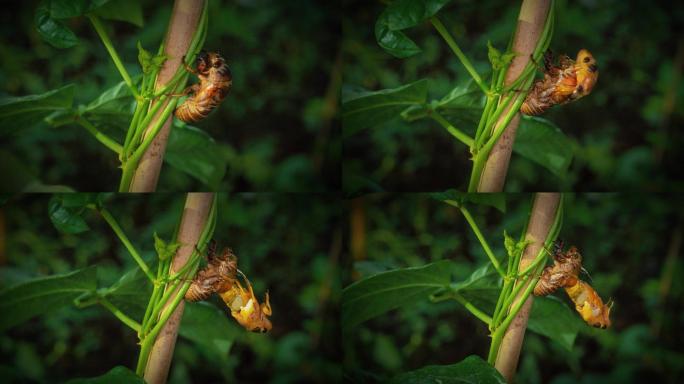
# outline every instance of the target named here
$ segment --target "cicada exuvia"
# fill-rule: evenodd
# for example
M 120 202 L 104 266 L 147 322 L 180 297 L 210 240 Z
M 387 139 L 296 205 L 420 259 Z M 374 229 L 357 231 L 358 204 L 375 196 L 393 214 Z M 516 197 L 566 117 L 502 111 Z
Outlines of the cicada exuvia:
M 208 52 L 202 51 L 197 58 L 197 65 L 195 70 L 185 64 L 185 58 L 183 58 L 183 63 L 187 71 L 196 75 L 199 79 L 199 83 L 190 86 L 183 91 L 182 95 L 193 94 L 175 109 L 175 116 L 179 119 L 185 122 L 195 122 L 204 118 L 217 106 L 221 103 L 226 96 L 232 84 L 232 74 L 224 58 L 218 52 Z

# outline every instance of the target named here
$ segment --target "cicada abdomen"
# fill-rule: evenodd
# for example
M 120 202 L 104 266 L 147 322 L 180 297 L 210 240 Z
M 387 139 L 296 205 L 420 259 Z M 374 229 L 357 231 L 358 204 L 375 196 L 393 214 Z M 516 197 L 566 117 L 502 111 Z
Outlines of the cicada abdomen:
M 206 52 L 202 51 L 198 57 L 196 71 L 186 65 L 186 69 L 199 77 L 199 84 L 195 84 L 187 88 L 182 94 L 193 94 L 177 107 L 174 114 L 179 119 L 185 122 L 195 122 L 204 118 L 215 108 L 221 103 L 226 96 L 232 84 L 232 75 L 230 70 L 223 57 L 219 54 L 215 52 Z
M 254 294 L 252 286 L 248 279 L 240 272 L 244 279 L 247 285 L 247 291 L 237 280 L 231 289 L 220 294 L 221 297 L 231 311 L 231 314 L 241 326 L 252 332 L 259 332 L 264 333 L 270 331 L 272 327 L 269 317 L 272 313 L 270 302 L 269 293 L 266 291 L 264 303 L 260 303 Z
M 214 293 L 220 293 L 231 289 L 236 281 L 237 265 L 237 258 L 229 248 L 225 248 L 221 254 L 216 256 L 214 247 L 210 246 L 207 253 L 208 259 L 208 263 L 206 267 L 202 269 L 197 273 L 185 295 L 185 299 L 189 301 L 202 301 L 208 299 Z
M 610 317 L 610 313 L 612 305 L 605 305 L 596 291 L 587 283 L 579 279 L 576 284 L 570 287 L 565 288 L 568 295 L 575 305 L 576 310 L 587 323 L 592 326 L 603 329 L 609 328 L 611 324 Z
M 563 104 L 578 99 L 589 94 L 592 90 L 598 78 L 599 73 L 595 58 L 585 49 L 580 49 L 575 62 L 566 56 L 562 56 L 558 65 L 554 65 L 551 54 L 547 51 L 545 57 L 544 78 L 536 81 L 519 110 L 525 115 L 540 115 L 554 105 Z
M 562 252 L 562 243 L 557 243 L 554 249 L 554 264 L 545 268 L 542 273 L 540 278 L 535 287 L 533 293 L 537 296 L 545 296 L 550 294 L 559 289 L 577 284 L 579 273 L 582 267 L 582 257 L 576 247 L 570 247 L 567 252 Z

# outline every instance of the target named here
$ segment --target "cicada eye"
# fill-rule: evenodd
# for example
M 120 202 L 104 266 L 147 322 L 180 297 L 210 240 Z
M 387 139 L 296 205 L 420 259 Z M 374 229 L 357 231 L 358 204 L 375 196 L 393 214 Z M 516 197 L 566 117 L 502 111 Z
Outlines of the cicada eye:
M 587 56 L 587 58 L 586 56 L 583 60 L 584 63 L 587 63 L 591 61 L 591 58 Z

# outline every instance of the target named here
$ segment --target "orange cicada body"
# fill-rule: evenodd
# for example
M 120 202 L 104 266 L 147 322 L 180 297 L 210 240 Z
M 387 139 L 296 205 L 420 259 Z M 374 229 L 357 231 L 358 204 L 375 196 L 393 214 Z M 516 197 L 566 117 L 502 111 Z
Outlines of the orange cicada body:
M 554 105 L 567 103 L 588 95 L 593 89 L 597 81 L 599 72 L 595 59 L 587 49 L 582 49 L 578 52 L 577 59 L 573 60 L 566 56 L 561 56 L 557 65 L 553 63 L 552 54 L 548 50 L 544 57 L 544 78 L 536 81 L 523 103 L 520 110 L 525 115 L 540 115 Z
M 587 283 L 579 279 L 574 286 L 565 288 L 568 295 L 575 305 L 576 310 L 589 325 L 604 329 L 610 327 L 611 322 L 609 317 L 612 305 L 605 305 L 596 291 Z
M 185 122 L 195 122 L 204 118 L 215 108 L 220 104 L 227 95 L 232 83 L 232 74 L 223 57 L 219 54 L 215 52 L 208 52 L 202 51 L 197 58 L 197 70 L 191 69 L 183 60 L 186 70 L 198 76 L 199 80 L 199 84 L 195 84 L 187 88 L 183 91 L 182 95 L 193 94 L 180 105 L 177 107 L 174 114 L 179 119 Z
M 231 290 L 219 294 L 223 300 L 230 309 L 232 315 L 237 321 L 241 325 L 246 329 L 253 332 L 268 332 L 273 327 L 268 317 L 272 314 L 268 292 L 266 293 L 264 303 L 260 303 L 254 294 L 252 285 L 243 273 L 242 275 L 247 285 L 247 291 L 237 280 Z
M 236 278 L 237 268 L 237 258 L 230 248 L 225 248 L 220 255 L 216 255 L 216 245 L 213 240 L 209 245 L 207 252 L 208 265 L 197 273 L 185 295 L 185 299 L 189 301 L 200 301 L 205 300 L 211 296 L 214 292 L 223 292 L 231 289 Z

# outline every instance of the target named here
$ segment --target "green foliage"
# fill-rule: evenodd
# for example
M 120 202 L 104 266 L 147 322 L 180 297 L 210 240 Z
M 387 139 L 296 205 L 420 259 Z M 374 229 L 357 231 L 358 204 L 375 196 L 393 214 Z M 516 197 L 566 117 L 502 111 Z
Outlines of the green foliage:
M 48 213 L 51 221 L 58 230 L 65 233 L 74 234 L 80 233 L 90 229 L 82 216 L 86 211 L 87 205 L 92 203 L 96 199 L 96 195 L 72 194 L 59 194 L 53 196 L 50 200 L 48 208 Z
M 427 366 L 414 371 L 403 373 L 393 378 L 387 383 L 396 384 L 415 384 L 432 382 L 448 384 L 467 383 L 492 384 L 505 384 L 506 382 L 499 372 L 480 357 L 475 355 L 470 355 L 460 362 L 452 365 L 432 366 Z
M 420 80 L 413 83 L 397 88 L 384 90 L 373 92 L 365 92 L 348 95 L 343 100 L 342 113 L 344 136 L 349 136 L 363 129 L 375 126 L 385 121 L 390 120 L 398 115 L 412 105 L 425 103 L 427 95 L 427 80 Z
M 159 237 L 156 232 L 153 233 L 154 241 L 154 246 L 160 261 L 166 260 L 173 256 L 181 245 L 179 242 L 168 243 Z
M 490 206 L 495 208 L 502 213 L 506 213 L 506 195 L 502 193 L 472 194 L 458 191 L 452 189 L 443 192 L 433 193 L 430 194 L 431 197 L 437 200 L 443 201 L 451 205 L 458 207 L 470 203 L 480 205 Z
M 96 269 L 91 267 L 68 273 L 33 279 L 17 285 L 0 290 L 0 312 L 4 314 L 0 319 L 0 330 L 6 330 L 39 315 L 45 315 L 60 308 L 71 304 L 74 299 L 83 294 L 92 291 L 96 288 Z
M 346 331 L 360 323 L 385 312 L 406 305 L 413 305 L 417 301 L 425 299 L 437 290 L 446 286 L 450 280 L 449 262 L 443 261 L 419 267 L 400 269 L 381 273 L 374 275 L 349 286 L 344 289 L 342 299 L 342 325 Z
M 449 0 L 423 0 L 419 1 L 405 0 L 398 0 L 391 3 L 378 18 L 375 25 L 375 36 L 379 45 L 389 53 L 398 58 L 404 58 L 409 57 L 421 52 L 421 50 L 416 44 L 401 31 L 415 26 L 435 15 Z
M 557 343 L 568 351 L 572 350 L 575 339 L 580 330 L 586 328 L 585 324 L 579 316 L 564 303 L 560 299 L 553 297 L 535 297 L 528 323 L 528 329 L 547 337 Z
M 16 133 L 23 129 L 29 128 L 42 120 L 52 113 L 62 111 L 71 108 L 74 96 L 75 84 L 71 84 L 42 94 L 17 97 L 7 97 L 0 99 L 0 125 L 3 129 L 0 132 L 3 136 Z
M 89 378 L 85 378 L 73 379 L 66 382 L 68 384 L 101 384 L 132 383 L 143 384 L 146 382 L 141 377 L 137 376 L 134 372 L 123 366 L 116 366 L 106 373 L 100 376 Z
M 545 168 L 552 173 L 561 179 L 565 177 L 572 161 L 573 155 L 573 151 L 572 142 L 568 138 L 557 126 L 547 119 L 536 117 L 523 116 L 516 133 L 516 138 L 513 149 L 517 153 Z

